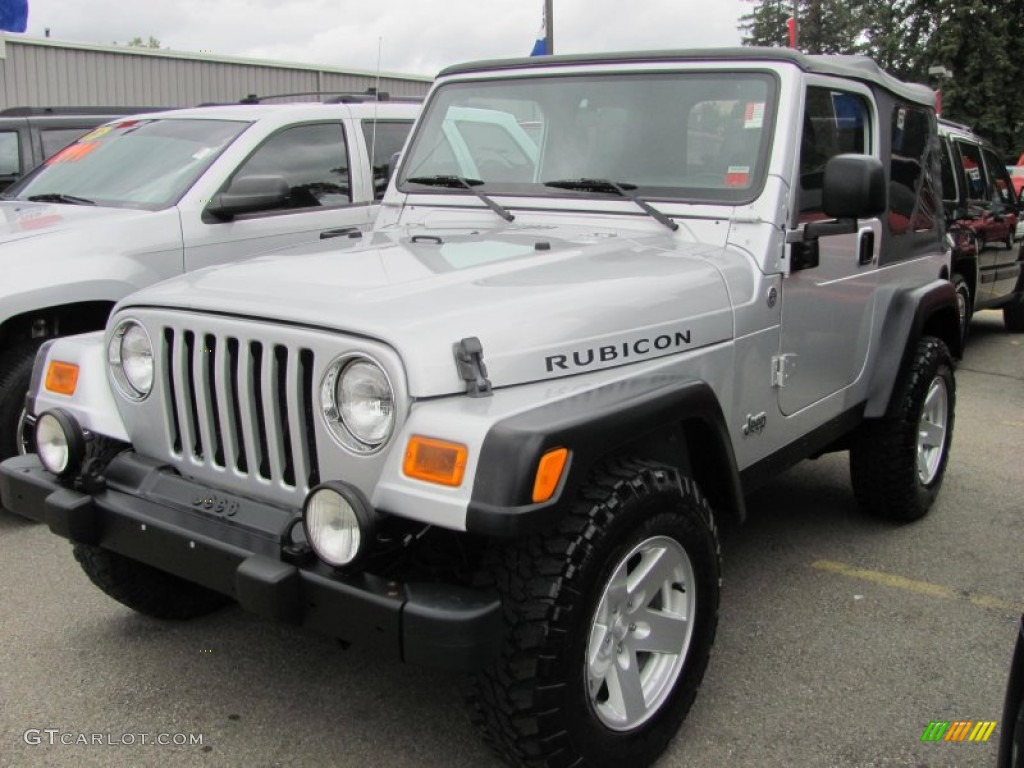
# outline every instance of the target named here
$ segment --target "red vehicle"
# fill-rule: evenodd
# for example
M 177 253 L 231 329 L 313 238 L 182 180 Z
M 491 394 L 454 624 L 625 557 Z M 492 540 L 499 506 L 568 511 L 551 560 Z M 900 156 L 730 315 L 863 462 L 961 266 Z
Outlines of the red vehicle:
M 965 335 L 973 312 L 980 309 L 1002 308 L 1007 329 L 1016 332 L 1024 331 L 1024 263 L 1014 239 L 1021 212 L 1019 197 L 1000 153 L 966 126 L 940 119 L 938 127 L 941 146 L 943 201 L 948 231 L 954 241 L 952 278 L 960 300 L 962 330 Z

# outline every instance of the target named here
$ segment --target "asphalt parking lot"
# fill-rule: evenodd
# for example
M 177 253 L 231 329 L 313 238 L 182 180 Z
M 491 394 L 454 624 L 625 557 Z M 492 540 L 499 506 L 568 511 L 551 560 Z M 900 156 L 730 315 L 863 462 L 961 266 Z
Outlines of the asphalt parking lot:
M 998 721 L 1016 628 L 1024 603 L 1022 464 L 1024 451 L 1024 337 L 1004 333 L 1000 314 L 985 311 L 975 318 L 970 346 L 957 372 L 958 401 L 951 463 L 936 508 L 920 523 L 897 528 L 859 515 L 849 486 L 845 453 L 803 463 L 751 497 L 748 523 L 723 535 L 725 581 L 718 637 L 703 688 L 687 721 L 659 766 L 992 766 L 1001 722 L 987 743 L 921 743 L 922 733 L 932 720 Z M 236 608 L 190 623 L 168 624 L 133 614 L 95 590 L 73 560 L 68 543 L 39 526 L 0 511 L 0 765 L 160 766 L 496 766 L 463 716 L 456 676 L 401 665 L 375 656 L 372 649 L 343 649 L 332 641 L 250 617 Z M 162 733 L 166 742 L 201 738 L 201 744 L 152 745 Z

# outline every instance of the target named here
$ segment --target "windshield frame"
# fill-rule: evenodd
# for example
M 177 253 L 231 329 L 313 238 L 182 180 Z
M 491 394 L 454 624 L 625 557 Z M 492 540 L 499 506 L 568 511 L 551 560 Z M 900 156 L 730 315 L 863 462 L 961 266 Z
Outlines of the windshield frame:
M 439 84 L 431 95 L 403 153 L 395 180 L 396 189 L 405 194 L 433 196 L 472 194 L 466 190 L 424 187 L 407 182 L 410 176 L 422 176 L 421 172 L 412 168 L 417 149 L 440 118 L 438 110 L 480 108 L 467 98 L 459 101 L 458 91 L 510 85 L 527 88 L 539 82 L 584 80 L 608 82 L 643 79 L 653 82 L 675 80 L 681 78 L 733 78 L 741 76 L 762 80 L 765 85 L 762 129 L 757 144 L 758 165 L 746 187 L 674 187 L 645 185 L 636 179 L 599 177 L 623 185 L 638 185 L 631 192 L 642 199 L 672 204 L 748 205 L 759 198 L 764 189 L 772 160 L 782 96 L 782 78 L 777 70 L 763 66 L 738 67 L 734 65 L 715 66 L 703 63 L 699 66 L 683 65 L 670 68 L 646 68 L 612 71 L 602 68 L 579 71 L 542 73 L 531 71 L 522 76 L 509 74 L 461 76 Z M 614 200 L 618 198 L 600 192 L 544 187 L 546 182 L 564 179 L 560 177 L 547 178 L 542 176 L 528 183 L 489 181 L 485 178 L 481 189 L 493 196 L 603 200 Z M 547 149 L 541 140 L 538 151 L 542 167 Z M 474 95 L 487 95 L 481 90 Z
M 146 124 L 173 121 L 204 124 L 225 123 L 237 125 L 238 131 L 220 146 L 196 163 L 170 195 L 157 202 L 122 200 L 99 197 L 93 201 L 96 207 L 136 210 L 158 211 L 176 206 L 188 193 L 212 165 L 245 133 L 256 123 L 256 118 L 222 117 L 188 117 L 172 115 L 165 116 L 155 113 L 140 116 L 120 118 L 96 127 L 28 172 L 0 194 L 0 199 L 24 202 L 32 202 L 28 199 L 38 194 L 68 194 L 72 197 L 82 191 L 81 196 L 92 198 L 90 194 L 82 190 L 76 192 L 28 190 L 36 180 L 59 160 L 63 153 L 74 152 L 74 148 L 88 144 L 96 138 L 102 139 L 102 135 L 96 136 L 97 132 L 104 130 L 115 130 L 126 123 Z

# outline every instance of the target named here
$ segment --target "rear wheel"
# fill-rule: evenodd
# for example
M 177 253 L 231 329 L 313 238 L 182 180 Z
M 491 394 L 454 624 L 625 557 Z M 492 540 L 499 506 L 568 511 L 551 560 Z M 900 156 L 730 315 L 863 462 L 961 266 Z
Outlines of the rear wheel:
M 948 458 L 954 423 L 955 389 L 950 353 L 942 341 L 933 337 L 924 337 L 919 342 L 909 368 L 903 375 L 894 394 L 894 406 L 885 417 L 863 424 L 850 450 L 851 479 L 858 503 L 868 513 L 895 521 L 908 522 L 921 518 L 929 511 L 941 485 Z
M 467 698 L 472 718 L 490 746 L 515 765 L 647 766 L 662 752 L 688 712 L 704 674 L 716 630 L 720 584 L 719 546 L 711 509 L 695 484 L 668 468 L 629 461 L 607 467 L 591 479 L 579 502 L 555 530 L 525 538 L 490 554 L 492 582 L 501 594 L 506 615 L 506 637 L 498 662 L 474 679 Z
M 961 340 L 966 341 L 969 331 L 970 322 L 973 315 L 973 298 L 971 294 L 970 287 L 963 276 L 959 274 L 954 274 L 951 280 L 956 290 L 957 298 L 957 305 L 960 327 Z
M 1024 297 L 1018 297 L 1017 299 L 1003 307 L 1003 312 L 1004 326 L 1008 331 L 1017 333 L 1024 332 Z

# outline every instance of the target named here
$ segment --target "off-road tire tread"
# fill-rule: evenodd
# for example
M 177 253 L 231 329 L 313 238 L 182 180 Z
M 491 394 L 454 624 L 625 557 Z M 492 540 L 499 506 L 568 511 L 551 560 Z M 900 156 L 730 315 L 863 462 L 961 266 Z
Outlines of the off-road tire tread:
M 714 539 L 717 577 L 721 584 L 720 546 L 712 510 L 696 484 L 668 467 L 631 459 L 622 459 L 607 463 L 591 474 L 576 503 L 552 530 L 522 538 L 503 548 L 492 547 L 483 557 L 481 584 L 496 588 L 502 596 L 509 637 L 496 664 L 467 682 L 465 697 L 470 719 L 488 746 L 511 765 L 535 768 L 563 768 L 586 765 L 564 729 L 552 731 L 550 726 L 558 706 L 557 696 L 565 684 L 543 689 L 535 685 L 542 665 L 564 664 L 557 649 L 564 644 L 564 608 L 556 602 L 563 582 L 570 580 L 589 550 L 624 504 L 670 486 L 700 512 Z M 718 592 L 713 606 L 701 606 L 713 611 L 710 635 L 713 644 L 718 615 Z M 687 712 L 697 692 L 695 686 L 682 710 Z M 697 679 L 701 681 L 708 661 L 703 658 Z
M 74 556 L 90 580 L 102 591 L 115 600 L 142 614 L 159 619 L 186 620 L 203 616 L 221 608 L 231 601 L 228 597 L 168 573 L 102 548 L 81 543 L 73 545 Z
M 921 488 L 917 475 L 916 462 L 918 417 L 928 388 L 935 374 L 944 367 L 952 373 L 953 366 L 950 353 L 944 342 L 937 338 L 926 336 L 921 339 L 908 369 L 897 383 L 899 398 L 895 408 L 884 417 L 863 423 L 850 449 L 850 473 L 855 497 L 862 510 L 871 515 L 896 522 L 909 522 L 922 518 L 927 512 L 943 478 L 944 466 L 927 492 Z M 955 382 L 948 390 L 950 413 L 947 428 L 951 440 L 955 407 Z M 950 444 L 948 443 L 944 461 L 948 462 Z

